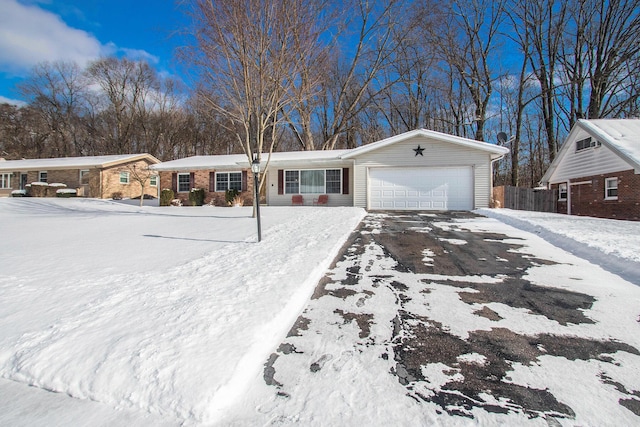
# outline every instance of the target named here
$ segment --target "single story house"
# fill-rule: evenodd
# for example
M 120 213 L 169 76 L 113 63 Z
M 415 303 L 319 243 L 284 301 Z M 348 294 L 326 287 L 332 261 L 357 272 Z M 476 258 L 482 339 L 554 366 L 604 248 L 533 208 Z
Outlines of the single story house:
M 542 184 L 550 188 L 558 190 L 558 212 L 567 214 L 630 220 L 640 220 L 640 119 L 598 119 L 596 120 L 580 120 L 575 124 L 554 160 L 541 180 Z
M 140 196 L 140 185 L 131 178 L 136 169 L 143 170 L 147 169 L 150 165 L 159 163 L 158 159 L 148 154 L 129 154 L 127 155 L 115 155 L 38 159 L 8 160 L 0 160 L 0 196 L 9 196 L 17 190 L 24 190 L 35 183 L 39 186 L 64 187 L 75 190 L 78 196 L 98 198 L 111 198 L 116 194 L 125 198 L 136 197 Z M 154 174 L 147 184 L 145 193 L 154 197 L 158 196 L 158 177 Z M 55 192 L 47 192 L 48 196 L 55 196 Z
M 509 152 L 504 147 L 423 129 L 418 129 L 349 150 L 278 152 L 262 156 L 262 168 L 268 162 L 266 183 L 261 196 L 262 202 L 274 206 L 289 206 L 296 196 L 296 203 L 302 196 L 302 204 L 310 205 L 321 195 L 328 195 L 328 206 L 354 206 L 368 209 L 411 210 L 467 210 L 489 206 L 492 186 L 492 164 Z M 244 192 L 251 201 L 253 192 L 253 180 L 247 155 L 196 156 L 171 161 L 152 166 L 160 175 L 161 188 L 171 188 L 179 198 L 186 199 L 191 188 L 204 188 L 208 200 L 219 200 L 227 188 Z

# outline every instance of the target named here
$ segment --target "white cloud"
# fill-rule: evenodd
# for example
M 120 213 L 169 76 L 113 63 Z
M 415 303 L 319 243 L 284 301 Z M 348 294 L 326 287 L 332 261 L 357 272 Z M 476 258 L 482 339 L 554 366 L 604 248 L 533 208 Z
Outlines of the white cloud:
M 156 56 L 149 53 L 144 50 L 136 49 L 120 48 L 122 49 L 118 49 L 123 52 L 128 59 L 133 60 L 143 60 L 151 64 L 158 64 L 160 59 Z
M 75 61 L 82 67 L 89 61 L 99 57 L 120 53 L 132 59 L 144 59 L 151 63 L 158 63 L 157 57 L 143 50 L 122 48 L 117 46 L 110 42 L 102 43 L 93 35 L 86 31 L 68 26 L 60 16 L 40 8 L 36 5 L 23 4 L 15 0 L 0 0 L 0 69 L 0 73 L 17 76 L 23 76 L 35 65 L 41 62 L 61 60 Z
M 15 0 L 0 0 L 0 8 L 3 12 L 0 16 L 0 71 L 20 75 L 41 61 L 72 60 L 84 65 L 89 60 L 99 57 L 103 51 L 103 46 L 95 37 L 85 31 L 69 27 L 59 16 L 34 6 L 20 4 Z
M 0 104 L 8 104 L 15 105 L 19 107 L 23 107 L 23 106 L 27 105 L 27 103 L 23 101 L 14 99 L 11 99 L 0 95 Z

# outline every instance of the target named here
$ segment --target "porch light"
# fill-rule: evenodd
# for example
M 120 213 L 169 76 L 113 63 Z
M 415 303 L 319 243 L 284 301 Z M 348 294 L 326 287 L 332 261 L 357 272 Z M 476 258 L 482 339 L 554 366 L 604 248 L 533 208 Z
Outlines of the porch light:
M 259 188 L 258 180 L 258 176 L 260 172 L 260 161 L 256 152 L 251 165 L 251 169 L 254 175 L 254 201 L 256 208 L 257 227 L 258 237 L 258 242 L 262 241 L 261 240 L 261 232 L 260 211 Z

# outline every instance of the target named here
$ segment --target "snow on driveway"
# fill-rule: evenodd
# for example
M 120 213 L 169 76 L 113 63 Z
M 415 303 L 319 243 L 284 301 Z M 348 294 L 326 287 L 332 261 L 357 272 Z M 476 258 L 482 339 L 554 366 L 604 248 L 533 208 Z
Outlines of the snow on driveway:
M 242 411 L 237 414 L 232 425 L 409 425 L 486 426 L 509 425 L 553 426 L 594 425 L 638 425 L 640 418 L 640 288 L 537 237 L 491 218 L 432 213 L 369 213 L 344 254 L 317 287 L 312 300 L 282 343 L 265 364 L 263 383 L 255 383 Z

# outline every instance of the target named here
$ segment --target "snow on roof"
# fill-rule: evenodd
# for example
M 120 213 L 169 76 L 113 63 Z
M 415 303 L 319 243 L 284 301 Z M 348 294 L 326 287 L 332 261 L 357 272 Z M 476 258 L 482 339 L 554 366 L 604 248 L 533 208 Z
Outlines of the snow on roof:
M 159 163 L 159 160 L 148 154 L 129 154 L 125 155 L 117 155 L 95 156 L 34 159 L 12 160 L 2 162 L 0 165 L 0 170 L 40 170 L 63 169 L 73 169 L 95 167 L 105 167 L 111 165 L 144 158 L 148 158 L 155 163 Z
M 491 153 L 493 159 L 499 158 L 508 152 L 507 148 L 493 144 L 473 140 L 424 129 L 419 129 L 398 135 L 353 149 L 280 152 L 271 153 L 270 165 L 283 165 L 304 162 L 332 162 L 346 160 L 376 149 L 419 135 L 445 142 L 453 143 L 476 149 L 482 150 Z M 161 163 L 151 168 L 160 171 L 173 171 L 207 169 L 219 167 L 236 167 L 249 168 L 249 162 L 246 154 L 195 156 Z M 263 163 L 267 161 L 267 154 L 263 153 L 261 157 Z
M 369 144 L 360 147 L 352 150 L 342 158 L 352 158 L 364 153 L 378 149 L 416 136 L 421 136 L 445 142 L 457 144 L 476 149 L 487 151 L 493 154 L 492 158 L 498 158 L 509 152 L 507 148 L 493 144 L 469 139 L 426 129 L 419 129 L 407 132 Z
M 601 142 L 607 145 L 611 149 L 624 159 L 633 165 L 635 170 L 640 170 L 640 119 L 597 119 L 595 120 L 579 120 L 579 124 Z
M 247 168 L 250 166 L 246 154 L 234 154 L 230 155 L 194 156 L 161 163 L 152 167 L 152 169 L 160 171 L 176 171 L 185 170 L 214 169 L 217 167 L 238 167 Z M 340 161 L 342 155 L 347 153 L 351 150 L 320 150 L 316 151 L 306 151 L 276 152 L 271 154 L 270 163 L 272 165 L 301 162 L 317 162 Z M 266 162 L 269 154 L 263 153 L 261 157 L 262 164 Z

